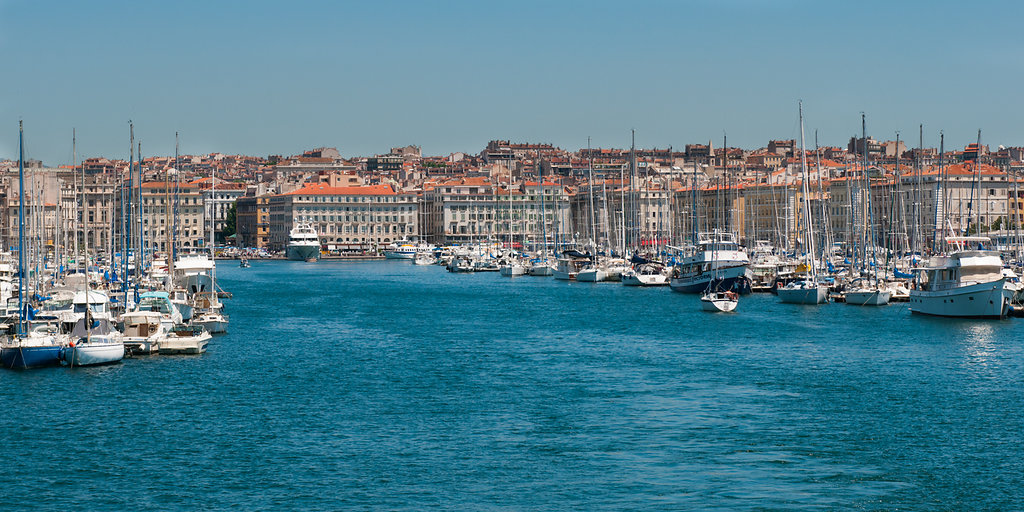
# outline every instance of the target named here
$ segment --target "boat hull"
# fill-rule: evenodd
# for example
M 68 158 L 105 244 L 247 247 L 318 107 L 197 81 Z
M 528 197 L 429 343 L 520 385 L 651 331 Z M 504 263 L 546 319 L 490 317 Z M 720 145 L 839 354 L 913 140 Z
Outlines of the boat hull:
M 747 294 L 751 292 L 750 281 L 746 276 L 746 267 L 734 267 L 719 270 L 717 278 L 713 272 L 697 276 L 677 278 L 672 278 L 669 284 L 673 291 L 684 293 L 701 293 L 710 288 L 714 290 L 730 290 L 742 294 Z
M 624 272 L 621 276 L 621 281 L 624 286 L 665 286 L 669 285 L 669 280 L 667 276 L 663 274 L 641 274 L 633 272 Z
M 27 369 L 51 366 L 55 366 L 60 364 L 60 353 L 62 347 L 54 345 L 55 346 L 33 347 L 4 347 L 0 352 L 0 364 L 9 369 Z
M 790 288 L 784 287 L 778 289 L 778 296 L 781 302 L 795 304 L 805 304 L 812 305 L 821 304 L 827 301 L 828 288 L 824 286 L 818 286 L 814 287 L 800 287 Z
M 702 298 L 701 299 L 702 310 L 709 312 L 731 312 L 736 309 L 738 301 L 725 299 L 719 300 L 708 298 Z
M 527 272 L 526 268 L 520 265 L 505 265 L 500 268 L 500 275 L 506 277 L 515 277 L 525 275 Z
M 554 267 L 547 265 L 532 266 L 528 272 L 529 275 L 534 276 L 544 277 L 553 276 L 555 271 Z
M 125 347 L 123 343 L 100 343 L 96 344 L 80 342 L 73 346 L 66 347 L 63 352 L 63 362 L 67 365 L 74 367 L 81 366 L 94 366 L 117 363 L 123 359 L 125 351 Z
M 607 274 L 604 270 L 591 268 L 580 270 L 576 275 L 576 280 L 580 282 L 600 282 L 606 280 Z
M 201 320 L 194 321 L 192 324 L 202 326 L 208 332 L 212 334 L 217 334 L 226 333 L 228 322 L 225 320 Z
M 210 339 L 210 334 L 204 334 L 202 335 L 184 337 L 172 336 L 165 337 L 159 341 L 159 354 L 199 354 L 204 353 Z
M 909 310 L 914 313 L 936 316 L 971 318 L 1003 318 L 1008 315 L 1011 298 L 1013 292 L 1005 287 L 1005 279 L 992 282 L 981 283 L 958 287 L 946 290 L 933 291 L 921 290 L 910 290 Z
M 871 305 L 875 306 L 886 305 L 890 302 L 891 296 L 891 292 L 887 291 L 871 290 L 863 291 L 847 291 L 845 294 L 845 303 L 852 305 Z
M 320 247 L 317 245 L 288 245 L 286 253 L 288 260 L 301 261 L 318 261 L 320 254 Z

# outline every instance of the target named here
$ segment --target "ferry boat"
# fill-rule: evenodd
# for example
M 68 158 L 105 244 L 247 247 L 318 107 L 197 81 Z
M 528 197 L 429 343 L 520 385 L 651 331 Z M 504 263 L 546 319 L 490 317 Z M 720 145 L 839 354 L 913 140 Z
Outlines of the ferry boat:
M 384 252 L 385 259 L 408 259 L 410 260 L 415 258 L 419 249 L 416 244 L 411 241 L 405 240 L 398 240 L 388 245 Z
M 917 286 L 910 291 L 909 309 L 914 313 L 948 317 L 1003 318 L 1008 315 L 1013 292 L 1007 285 L 1007 279 L 1002 272 L 1002 259 L 999 252 L 983 248 L 990 243 L 989 237 L 965 236 L 947 238 L 946 242 L 952 250 L 947 254 L 934 256 L 929 259 L 928 266 L 917 269 L 918 275 Z
M 320 244 L 317 233 L 310 223 L 306 222 L 299 222 L 291 231 L 286 253 L 288 260 L 309 261 L 317 261 L 320 256 Z
M 684 293 L 702 293 L 709 288 L 715 290 L 731 290 L 744 294 L 750 292 L 751 275 L 748 266 L 750 262 L 747 255 L 736 241 L 733 233 L 717 231 L 710 233 L 701 233 L 698 237 L 698 242 L 694 252 L 682 260 L 673 270 L 670 286 L 672 290 Z

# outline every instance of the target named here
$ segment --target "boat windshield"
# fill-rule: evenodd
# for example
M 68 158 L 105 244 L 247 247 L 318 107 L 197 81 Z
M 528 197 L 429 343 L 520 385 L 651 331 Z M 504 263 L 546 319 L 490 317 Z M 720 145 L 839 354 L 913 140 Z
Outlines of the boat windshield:
M 142 298 L 139 309 L 143 311 L 154 311 L 166 314 L 170 314 L 170 310 L 165 300 L 161 298 Z

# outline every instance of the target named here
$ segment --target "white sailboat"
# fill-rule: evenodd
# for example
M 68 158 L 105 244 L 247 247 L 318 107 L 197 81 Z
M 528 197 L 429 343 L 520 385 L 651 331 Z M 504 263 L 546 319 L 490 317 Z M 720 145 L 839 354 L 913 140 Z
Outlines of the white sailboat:
M 800 107 L 800 143 L 802 178 L 803 211 L 804 223 L 803 237 L 808 259 L 808 276 L 804 279 L 792 282 L 777 290 L 780 301 L 786 303 L 815 305 L 827 302 L 828 287 L 818 281 L 817 270 L 817 264 L 815 260 L 814 235 L 810 212 L 810 203 L 808 195 L 808 178 L 804 137 L 802 110 L 802 101 Z
M 90 290 L 88 279 L 83 279 L 83 291 L 73 299 L 75 313 L 81 313 L 71 333 L 73 339 L 61 354 L 62 361 L 71 367 L 110 364 L 121 361 L 125 353 L 125 346 L 122 339 L 122 334 L 114 328 L 109 309 L 109 300 L 105 294 Z M 84 252 L 87 256 L 89 248 L 88 236 L 85 236 Z M 88 258 L 84 259 L 88 266 Z
M 703 294 L 700 299 L 703 311 L 714 312 L 731 312 L 735 310 L 738 304 L 738 293 L 731 291 L 713 291 L 709 290 Z

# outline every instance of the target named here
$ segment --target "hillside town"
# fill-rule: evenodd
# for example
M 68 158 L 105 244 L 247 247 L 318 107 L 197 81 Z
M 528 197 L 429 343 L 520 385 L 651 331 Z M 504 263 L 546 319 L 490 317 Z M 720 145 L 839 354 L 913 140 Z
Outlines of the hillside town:
M 851 204 L 869 204 L 875 238 L 891 247 L 927 247 L 937 230 L 964 231 L 971 208 L 972 228 L 997 238 L 1019 228 L 1024 202 L 1017 188 L 1024 168 L 1024 147 L 996 148 L 972 143 L 959 150 L 909 147 L 906 142 L 854 137 L 846 147 L 807 148 L 802 156 L 796 140 L 770 140 L 765 147 L 752 150 L 705 143 L 676 148 L 584 148 L 570 151 L 549 144 L 492 140 L 479 152 L 424 157 L 419 146 L 394 147 L 387 154 L 345 158 L 337 148 L 315 148 L 299 155 L 263 157 L 219 154 L 147 157 L 141 160 L 141 186 L 133 180 L 128 161 L 93 157 L 74 165 L 49 167 L 38 161 L 26 161 L 25 195 L 46 245 L 68 247 L 88 235 L 90 247 L 109 247 L 124 188 L 138 187 L 143 238 L 151 250 L 164 251 L 168 240 L 187 250 L 207 246 L 208 223 L 212 217 L 217 245 L 282 252 L 296 223 L 308 221 L 316 231 L 324 254 L 372 254 L 399 240 L 421 240 L 437 245 L 493 241 L 535 248 L 543 240 L 558 239 L 562 245 L 615 247 L 684 244 L 697 232 L 719 227 L 734 233 L 748 247 L 758 239 L 791 249 L 797 242 L 803 203 L 801 155 L 806 162 L 812 225 L 827 227 L 836 241 L 853 240 L 856 227 Z M 18 179 L 16 161 L 0 161 L 0 198 L 6 206 L 0 216 L 4 248 L 17 246 Z M 861 190 L 870 190 L 870 201 L 857 196 Z M 850 186 L 862 178 L 869 186 Z M 87 213 L 79 222 L 79 207 Z

